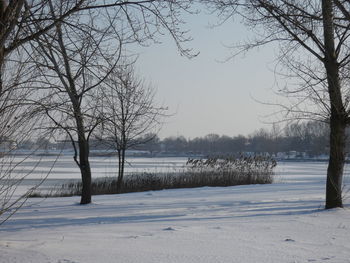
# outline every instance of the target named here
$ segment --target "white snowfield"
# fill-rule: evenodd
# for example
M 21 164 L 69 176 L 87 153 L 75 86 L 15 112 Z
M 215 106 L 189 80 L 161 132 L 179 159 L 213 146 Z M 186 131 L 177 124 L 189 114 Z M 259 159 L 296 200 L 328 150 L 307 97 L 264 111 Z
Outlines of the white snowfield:
M 229 262 L 255 263 L 260 262 L 276 263 L 293 262 L 350 262 L 350 212 L 348 208 L 342 209 L 324 210 L 325 164 L 283 164 L 279 169 L 281 175 L 277 175 L 276 183 L 269 185 L 253 185 L 222 188 L 210 188 L 184 189 L 103 196 L 94 196 L 92 205 L 78 206 L 79 197 L 65 198 L 32 199 L 7 222 L 0 226 L 0 262 L 41 263 L 90 263 L 103 262 L 137 263 L 196 262 L 200 263 Z M 349 204 L 349 196 L 345 196 L 345 203 Z

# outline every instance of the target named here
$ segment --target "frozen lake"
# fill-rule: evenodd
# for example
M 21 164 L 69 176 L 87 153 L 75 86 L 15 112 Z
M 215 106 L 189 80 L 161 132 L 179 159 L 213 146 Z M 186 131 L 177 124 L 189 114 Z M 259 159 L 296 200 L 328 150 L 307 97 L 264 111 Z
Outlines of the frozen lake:
M 25 175 L 27 174 L 27 179 L 37 179 L 45 177 L 50 169 L 51 171 L 48 177 L 50 179 L 80 179 L 80 172 L 78 167 L 71 156 L 61 156 L 57 158 L 52 156 L 46 157 L 35 156 L 28 158 L 19 164 L 15 169 L 15 173 Z M 151 172 L 163 172 L 183 168 L 187 160 L 187 157 L 168 157 L 164 158 L 127 158 L 125 166 L 125 173 Z M 115 176 L 117 172 L 117 157 L 90 157 L 90 163 L 92 170 L 93 177 L 106 177 Z M 22 159 L 18 156 L 16 162 L 18 162 Z
M 71 156 L 61 156 L 58 158 L 51 156 L 33 156 L 24 160 L 17 156 L 13 163 L 21 161 L 15 169 L 15 174 L 19 177 L 27 176 L 24 185 L 35 185 L 38 181 L 47 176 L 46 185 L 58 184 L 71 179 L 81 179 L 79 169 Z M 325 182 L 326 178 L 327 162 L 289 162 L 279 162 L 275 170 L 275 182 L 280 183 L 286 183 L 290 182 L 299 183 L 317 182 L 321 183 Z M 147 172 L 175 172 L 176 170 L 183 169 L 188 158 L 184 157 L 164 157 L 162 158 L 128 158 L 125 169 L 126 174 L 130 173 Z M 93 178 L 106 177 L 111 177 L 116 176 L 117 168 L 117 162 L 116 157 L 91 157 L 90 159 L 92 170 L 92 174 Z M 350 180 L 350 165 L 348 164 L 345 168 L 344 182 L 347 184 Z

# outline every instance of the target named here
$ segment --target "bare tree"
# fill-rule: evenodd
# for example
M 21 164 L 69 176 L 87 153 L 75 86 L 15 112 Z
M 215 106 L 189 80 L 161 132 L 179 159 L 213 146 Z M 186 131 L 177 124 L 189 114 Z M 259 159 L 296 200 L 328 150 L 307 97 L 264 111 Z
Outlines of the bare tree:
M 4 223 L 7 219 L 11 217 L 19 208 L 23 206 L 28 197 L 42 182 L 42 180 L 30 188 L 22 185 L 26 178 L 35 168 L 26 172 L 20 171 L 19 166 L 28 159 L 28 158 L 35 150 L 24 153 L 20 156 L 16 155 L 17 147 L 19 145 L 33 136 L 34 130 L 40 122 L 38 116 L 33 117 L 32 112 L 32 107 L 24 102 L 27 97 L 31 95 L 31 91 L 24 86 L 30 81 L 33 76 L 31 69 L 26 66 L 26 59 L 14 58 L 12 55 L 12 60 L 4 71 L 3 76 L 7 84 L 3 86 L 2 93 L 0 97 L 0 224 Z
M 28 67 L 28 56 L 20 49 L 27 43 L 48 30 L 55 24 L 54 19 L 50 18 L 45 10 L 47 6 L 48 1 L 1 0 L 0 3 L 0 114 L 0 133 L 2 150 L 0 162 L 0 223 L 3 223 L 23 205 L 32 191 L 39 186 L 42 181 L 30 189 L 19 189 L 25 179 L 31 172 L 27 173 L 18 172 L 18 168 L 33 152 L 23 156 L 18 156 L 14 155 L 14 150 L 19 143 L 29 138 L 40 124 L 39 116 L 34 116 L 31 106 L 26 101 L 28 97 L 32 96 L 32 86 L 34 74 L 32 68 Z M 63 16 L 60 19 L 75 11 L 81 3 L 76 2 L 72 2 L 70 10 Z M 35 166 L 31 167 L 34 171 Z
M 155 100 L 155 93 L 152 87 L 136 76 L 133 64 L 127 64 L 114 69 L 106 79 L 101 87 L 100 106 L 101 112 L 98 114 L 102 117 L 103 122 L 100 128 L 100 133 L 99 138 L 108 144 L 117 151 L 118 159 L 118 169 L 117 192 L 120 192 L 124 173 L 125 160 L 126 150 L 149 141 L 154 138 L 144 135 L 151 134 L 156 135 L 161 118 L 165 116 L 166 108 L 157 106 Z
M 296 118 L 311 118 L 325 121 L 329 120 L 330 128 L 330 156 L 327 174 L 326 199 L 326 208 L 342 207 L 342 196 L 341 191 L 342 187 L 343 169 L 345 158 L 345 128 L 349 123 L 349 105 L 348 72 L 350 59 L 349 32 L 350 26 L 349 13 L 350 1 L 324 0 L 320 1 L 312 0 L 305 1 L 279 0 L 270 1 L 264 0 L 242 0 L 226 1 L 208 0 L 207 2 L 214 10 L 218 11 L 223 22 L 239 14 L 250 28 L 257 31 L 257 38 L 239 46 L 243 51 L 273 42 L 279 43 L 281 53 L 280 61 L 283 65 L 288 67 L 290 73 L 299 78 L 301 82 L 297 88 L 286 92 L 297 99 L 296 103 L 287 109 L 289 113 L 296 113 Z M 311 109 L 308 105 L 312 105 Z
M 41 110 L 55 124 L 44 128 L 63 130 L 71 141 L 74 149 L 73 159 L 80 169 L 82 181 L 81 205 L 91 203 L 91 171 L 89 159 L 89 140 L 92 133 L 101 120 L 92 106 L 95 99 L 95 90 L 111 72 L 104 70 L 108 64 L 113 68 L 119 60 L 121 47 L 120 40 L 113 41 L 117 34 L 110 35 L 111 26 L 101 29 L 95 29 L 93 13 L 89 15 L 87 22 L 80 22 L 80 16 L 74 16 L 62 23 L 57 23 L 53 29 L 38 37 L 37 41 L 33 41 L 31 48 L 34 52 L 33 60 L 40 76 L 37 84 L 41 86 L 42 96 L 41 100 L 33 99 L 33 103 L 38 105 Z M 109 45 L 108 50 L 105 46 L 107 41 Z

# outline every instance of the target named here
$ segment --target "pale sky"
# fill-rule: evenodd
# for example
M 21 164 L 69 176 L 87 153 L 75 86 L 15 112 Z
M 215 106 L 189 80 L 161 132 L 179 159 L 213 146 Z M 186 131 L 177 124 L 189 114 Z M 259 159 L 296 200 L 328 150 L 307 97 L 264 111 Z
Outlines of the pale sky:
M 202 14 L 194 16 L 187 20 L 186 28 L 191 30 L 190 35 L 195 39 L 186 45 L 201 53 L 198 57 L 191 59 L 180 56 L 173 41 L 168 37 L 164 37 L 161 44 L 157 44 L 146 48 L 140 48 L 138 64 L 138 70 L 140 74 L 153 84 L 157 90 L 157 98 L 160 103 L 169 107 L 169 112 L 175 114 L 167 119 L 159 134 L 161 138 L 172 136 L 183 135 L 188 138 L 192 138 L 212 133 L 222 135 L 235 136 L 240 134 L 247 135 L 263 127 L 270 128 L 270 126 L 263 123 L 265 119 L 261 117 L 274 111 L 273 107 L 260 104 L 254 100 L 273 102 L 278 99 L 272 90 L 276 90 L 274 68 L 275 52 L 271 46 L 252 51 L 244 56 L 239 56 L 227 62 L 219 62 L 229 57 L 231 51 L 225 45 L 245 40 L 250 33 L 245 27 L 238 22 L 231 22 L 214 29 L 208 27 L 208 23 L 217 21 L 215 17 Z

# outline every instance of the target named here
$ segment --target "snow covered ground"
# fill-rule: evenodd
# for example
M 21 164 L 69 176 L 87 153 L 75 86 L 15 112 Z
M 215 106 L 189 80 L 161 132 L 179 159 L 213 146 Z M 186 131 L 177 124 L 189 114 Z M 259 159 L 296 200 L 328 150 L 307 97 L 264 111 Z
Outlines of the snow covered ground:
M 245 263 L 258 262 L 336 262 L 341 263 L 350 262 L 350 212 L 349 208 L 327 211 L 323 210 L 324 203 L 325 171 L 326 165 L 322 163 L 284 163 L 278 168 L 276 182 L 271 185 L 253 185 L 222 188 L 206 188 L 170 190 L 105 196 L 94 196 L 92 205 L 80 206 L 78 197 L 64 198 L 32 199 L 7 222 L 0 226 L 0 262 L 66 263 L 127 262 L 153 263 L 162 262 L 241 262 Z M 345 203 L 349 205 L 349 196 L 345 195 Z M 350 176 L 345 177 L 347 183 Z

